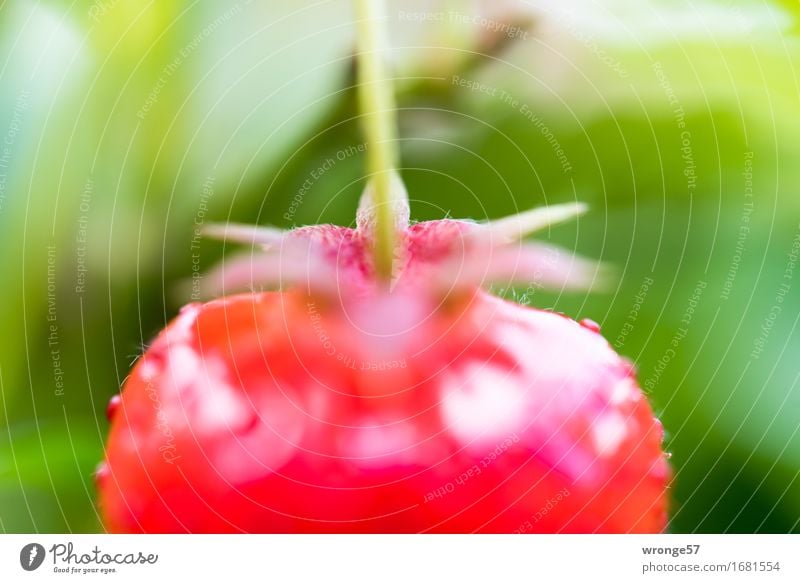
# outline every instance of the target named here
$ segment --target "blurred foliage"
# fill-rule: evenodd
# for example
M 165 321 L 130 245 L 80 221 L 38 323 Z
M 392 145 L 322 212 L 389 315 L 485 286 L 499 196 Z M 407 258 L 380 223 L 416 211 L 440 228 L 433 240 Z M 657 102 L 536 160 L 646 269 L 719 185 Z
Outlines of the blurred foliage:
M 593 213 L 542 236 L 618 267 L 621 281 L 608 293 L 566 294 L 535 291 L 534 305 L 600 321 L 605 337 L 634 362 L 667 431 L 675 474 L 671 530 L 678 532 L 800 532 L 800 380 L 796 356 L 800 348 L 800 283 L 785 276 L 800 229 L 800 81 L 794 65 L 799 55 L 796 2 L 607 2 L 603 8 L 582 0 L 535 8 L 520 2 L 436 4 L 397 0 L 389 10 L 398 74 L 402 159 L 414 218 L 495 217 L 540 204 L 577 199 L 590 202 Z M 133 359 L 188 298 L 179 291 L 191 272 L 194 222 L 236 220 L 283 226 L 322 222 L 351 224 L 363 181 L 363 162 L 352 88 L 350 12 L 345 1 L 138 3 L 126 0 L 41 3 L 8 0 L 0 6 L 0 238 L 6 261 L 0 317 L 0 531 L 97 531 L 92 474 L 106 435 L 105 403 L 117 392 Z M 203 269 L 224 253 L 222 244 L 200 242 Z M 444 13 L 442 21 L 415 22 L 409 14 L 435 6 Z M 519 33 L 492 32 L 486 22 L 518 24 Z M 484 24 L 453 19 L 449 13 L 482 14 Z M 516 299 L 525 290 L 498 290 Z

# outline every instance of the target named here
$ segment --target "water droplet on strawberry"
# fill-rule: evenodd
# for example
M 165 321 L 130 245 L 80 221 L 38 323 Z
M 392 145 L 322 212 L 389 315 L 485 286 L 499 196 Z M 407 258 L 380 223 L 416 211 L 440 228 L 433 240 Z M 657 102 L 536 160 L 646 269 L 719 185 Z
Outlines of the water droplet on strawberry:
M 580 320 L 579 324 L 584 328 L 591 331 L 596 333 L 600 333 L 601 328 L 599 324 L 593 320 L 588 318 L 583 318 L 585 319 Z
M 110 472 L 107 462 L 104 461 L 99 463 L 96 467 L 94 474 L 94 479 L 95 483 L 98 488 L 102 488 Z
M 117 395 L 112 396 L 108 403 L 106 410 L 106 416 L 109 422 L 112 421 L 121 403 L 121 397 L 118 393 Z

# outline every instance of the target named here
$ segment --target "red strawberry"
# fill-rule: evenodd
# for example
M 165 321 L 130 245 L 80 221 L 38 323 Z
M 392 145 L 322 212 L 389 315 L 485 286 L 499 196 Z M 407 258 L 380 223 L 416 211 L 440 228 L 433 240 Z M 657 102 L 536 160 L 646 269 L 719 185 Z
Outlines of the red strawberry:
M 582 325 L 565 317 L 501 300 L 482 291 L 481 285 L 534 279 L 539 285 L 587 286 L 597 269 L 562 250 L 520 241 L 524 234 L 577 213 L 575 205 L 548 208 L 485 224 L 448 220 L 408 225 L 404 201 L 396 202 L 398 252 L 391 287 L 383 286 L 372 263 L 373 224 L 368 195 L 356 230 L 330 226 L 305 227 L 288 232 L 232 226 L 223 229 L 228 237 L 261 245 L 265 252 L 237 259 L 209 277 L 216 291 L 265 283 L 282 291 L 243 294 L 185 307 L 142 356 L 123 388 L 121 405 L 110 409 L 112 424 L 105 463 L 98 475 L 101 508 L 107 530 L 121 532 L 659 532 L 665 527 L 668 467 L 661 449 L 662 430 L 636 383 L 631 365 L 617 355 L 589 321 Z

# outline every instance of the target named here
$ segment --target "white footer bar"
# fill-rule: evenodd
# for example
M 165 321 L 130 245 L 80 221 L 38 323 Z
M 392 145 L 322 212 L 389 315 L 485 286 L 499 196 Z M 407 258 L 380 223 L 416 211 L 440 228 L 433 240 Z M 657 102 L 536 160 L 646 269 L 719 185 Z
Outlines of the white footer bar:
M 203 582 L 223 578 L 231 582 L 248 580 L 287 582 L 435 582 L 440 583 L 543 581 L 689 581 L 693 580 L 800 582 L 800 536 L 786 535 L 634 535 L 627 536 L 519 535 L 365 535 L 361 536 L 331 535 L 173 535 L 34 535 L 0 535 L 0 582 L 60 580 L 126 582 L 186 580 L 191 575 Z

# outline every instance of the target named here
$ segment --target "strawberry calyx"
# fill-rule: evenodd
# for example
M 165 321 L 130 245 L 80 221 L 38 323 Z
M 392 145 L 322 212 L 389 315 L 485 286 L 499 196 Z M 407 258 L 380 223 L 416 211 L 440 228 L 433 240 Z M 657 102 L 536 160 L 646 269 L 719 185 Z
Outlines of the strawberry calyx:
M 389 293 L 411 289 L 438 298 L 488 287 L 533 282 L 539 286 L 561 289 L 584 289 L 601 285 L 607 277 L 604 267 L 596 262 L 575 256 L 571 251 L 550 244 L 523 240 L 526 236 L 583 214 L 588 209 L 583 203 L 567 203 L 537 208 L 504 218 L 484 222 L 450 219 L 411 223 L 407 194 L 396 173 L 392 181 L 393 230 L 396 242 Z M 371 252 L 375 243 L 378 222 L 373 187 L 369 185 L 362 196 L 355 229 L 330 224 L 305 226 L 285 231 L 274 228 L 237 224 L 211 224 L 204 229 L 204 235 L 250 246 L 251 251 L 225 260 L 204 277 L 204 293 L 211 297 L 239 291 L 304 289 L 316 295 L 361 297 L 386 292 L 386 287 Z

